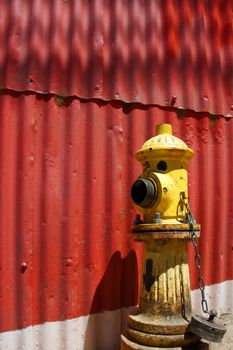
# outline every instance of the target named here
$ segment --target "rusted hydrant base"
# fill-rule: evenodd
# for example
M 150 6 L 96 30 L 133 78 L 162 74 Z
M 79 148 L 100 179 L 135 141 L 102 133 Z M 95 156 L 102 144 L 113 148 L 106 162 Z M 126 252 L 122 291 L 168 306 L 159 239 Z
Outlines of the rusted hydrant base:
M 149 346 L 138 344 L 134 342 L 129 339 L 124 335 L 121 335 L 121 345 L 120 350 L 154 350 L 165 349 L 170 350 L 168 349 L 179 350 L 209 350 L 209 345 L 200 341 L 200 342 L 197 343 L 189 346 L 179 347 L 157 347 Z
M 135 309 L 135 314 L 130 314 L 128 318 L 128 325 L 129 329 L 132 329 L 140 331 L 144 333 L 154 334 L 175 335 L 180 335 L 185 334 L 189 323 L 188 321 L 181 317 L 181 315 L 170 317 L 169 319 L 160 314 L 158 318 L 152 315 L 148 315 L 145 313 L 140 313 L 140 310 L 136 310 Z

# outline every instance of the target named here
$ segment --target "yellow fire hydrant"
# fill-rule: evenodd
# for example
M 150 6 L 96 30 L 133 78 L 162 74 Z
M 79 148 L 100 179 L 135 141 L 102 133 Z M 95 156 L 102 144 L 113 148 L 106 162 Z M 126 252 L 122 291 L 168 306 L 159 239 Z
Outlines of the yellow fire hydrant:
M 187 221 L 188 193 L 187 165 L 194 152 L 183 141 L 172 135 L 172 126 L 168 124 L 159 124 L 157 128 L 157 135 L 145 142 L 141 149 L 136 154 L 137 160 L 141 162 L 143 169 L 142 173 L 133 184 L 131 192 L 131 197 L 137 208 L 143 215 L 142 219 L 138 213 L 132 228 L 134 240 L 140 242 L 144 242 L 144 259 L 139 308 L 135 314 L 130 314 L 128 318 L 128 330 L 121 338 L 121 350 L 136 349 L 140 350 L 161 348 L 181 347 L 192 346 L 199 343 L 200 338 L 193 334 L 187 332 L 188 320 L 192 315 L 189 272 L 187 250 L 187 244 L 191 239 L 190 227 Z M 200 234 L 200 226 L 195 224 L 193 228 L 198 238 Z

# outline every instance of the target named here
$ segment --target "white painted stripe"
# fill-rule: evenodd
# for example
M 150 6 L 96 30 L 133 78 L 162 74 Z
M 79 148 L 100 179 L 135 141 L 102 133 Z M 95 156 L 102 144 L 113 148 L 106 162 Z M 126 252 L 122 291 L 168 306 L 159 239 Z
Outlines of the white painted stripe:
M 124 308 L 119 310 L 111 311 L 80 317 L 74 319 L 63 321 L 51 322 L 47 322 L 41 325 L 31 326 L 21 330 L 5 332 L 0 333 L 0 350 L 63 350 L 119 350 L 119 341 L 122 330 L 126 327 L 127 317 L 128 314 L 132 308 Z
M 127 315 L 131 308 L 112 311 L 108 311 L 101 313 L 75 318 L 70 320 L 54 322 L 49 322 L 39 325 L 31 326 L 21 330 L 12 331 L 0 333 L 0 350 L 119 350 L 120 334 L 126 326 L 127 320 Z M 230 311 L 233 312 L 233 281 L 226 281 L 224 282 L 206 287 L 206 294 L 210 309 L 216 309 L 219 314 Z M 197 289 L 192 292 L 192 299 L 194 310 L 200 313 L 200 293 Z
M 213 309 L 216 310 L 219 316 L 224 313 L 228 312 L 232 312 L 233 314 L 233 282 L 232 280 L 230 281 L 225 281 L 221 283 L 215 284 L 210 286 L 206 286 L 205 291 L 206 297 L 208 304 L 209 310 Z M 199 314 L 201 314 L 201 295 L 199 289 L 192 291 L 192 302 L 193 310 Z

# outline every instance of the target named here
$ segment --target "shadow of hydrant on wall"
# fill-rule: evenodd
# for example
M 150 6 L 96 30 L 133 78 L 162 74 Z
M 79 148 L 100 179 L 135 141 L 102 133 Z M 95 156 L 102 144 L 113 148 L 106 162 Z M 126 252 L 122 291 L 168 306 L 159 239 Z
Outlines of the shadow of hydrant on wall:
M 130 251 L 128 255 L 123 259 L 120 252 L 116 251 L 112 256 L 109 262 L 105 272 L 95 292 L 88 321 L 86 332 L 84 350 L 110 350 L 119 349 L 119 343 L 120 335 L 127 323 L 127 309 L 123 309 L 134 306 L 138 303 L 138 264 L 136 254 L 134 251 Z

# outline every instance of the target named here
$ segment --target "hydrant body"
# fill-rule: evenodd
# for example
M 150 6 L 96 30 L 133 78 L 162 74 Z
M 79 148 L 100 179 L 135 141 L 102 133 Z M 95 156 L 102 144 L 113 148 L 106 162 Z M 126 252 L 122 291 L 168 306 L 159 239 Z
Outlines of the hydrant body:
M 144 223 L 153 223 L 156 212 L 160 213 L 161 223 L 183 223 L 185 220 L 186 210 L 183 199 L 188 198 L 188 189 L 187 170 L 188 160 L 193 156 L 193 151 L 182 141 L 178 138 L 172 135 L 172 130 L 171 125 L 167 124 L 157 125 L 157 135 L 145 142 L 141 149 L 136 154 L 136 159 L 140 161 L 143 166 L 144 170 L 132 187 L 132 197 L 137 207 L 144 215 Z M 139 182 L 144 180 L 150 181 L 155 190 L 155 195 L 151 198 L 151 202 L 144 205 L 140 199 L 134 198 L 139 195 L 143 186 Z
M 135 314 L 129 315 L 127 335 L 122 335 L 121 350 L 132 349 L 144 349 L 146 345 L 150 349 L 164 347 L 190 346 L 194 349 L 194 344 L 200 344 L 200 338 L 187 332 L 188 320 L 192 315 L 187 247 L 188 243 L 191 239 L 190 227 L 187 221 L 188 191 L 187 166 L 193 152 L 184 142 L 172 135 L 171 125 L 167 124 L 157 125 L 157 135 L 146 142 L 136 154 L 136 158 L 143 164 L 143 171 L 131 188 L 131 196 L 137 208 L 143 215 L 143 220 L 138 216 L 132 228 L 132 233 L 135 241 L 144 242 L 144 256 L 139 308 Z M 200 225 L 193 225 L 198 238 L 200 231 Z

